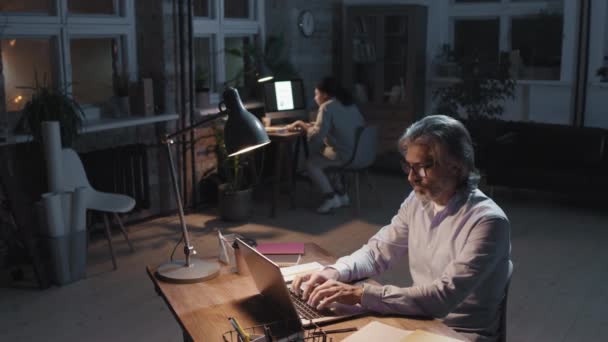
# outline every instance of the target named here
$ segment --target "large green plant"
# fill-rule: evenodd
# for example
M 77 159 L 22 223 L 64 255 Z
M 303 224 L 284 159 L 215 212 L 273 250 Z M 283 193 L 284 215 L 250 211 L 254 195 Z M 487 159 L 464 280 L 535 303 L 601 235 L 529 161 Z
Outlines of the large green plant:
M 433 97 L 436 102 L 435 113 L 446 114 L 455 117 L 460 117 L 462 113 L 466 114 L 467 119 L 471 120 L 501 116 L 504 110 L 504 101 L 514 97 L 515 81 L 510 77 L 509 70 L 510 64 L 507 55 L 503 53 L 498 63 L 484 63 L 474 56 L 462 59 L 459 63 L 460 77 L 457 82 L 437 89 L 433 92 Z
M 59 121 L 61 129 L 61 137 L 63 146 L 71 146 L 78 135 L 84 118 L 84 113 L 78 103 L 69 96 L 66 91 L 49 86 L 45 79 L 41 84 L 35 76 L 35 85 L 32 87 L 20 87 L 32 90 L 32 96 L 31 100 L 27 102 L 21 112 L 20 124 L 27 132 L 31 133 L 35 142 L 42 142 L 42 131 L 41 126 L 43 121 Z

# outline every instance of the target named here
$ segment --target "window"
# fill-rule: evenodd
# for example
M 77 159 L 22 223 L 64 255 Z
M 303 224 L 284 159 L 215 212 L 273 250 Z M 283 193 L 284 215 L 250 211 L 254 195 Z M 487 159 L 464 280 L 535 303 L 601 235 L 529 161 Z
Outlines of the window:
M 4 78 L 5 96 L 6 110 L 10 112 L 16 112 L 21 110 L 31 94 L 31 90 L 27 88 L 36 86 L 36 79 L 40 85 L 47 84 L 51 86 L 56 85 L 57 80 L 55 66 L 56 61 L 53 57 L 57 55 L 57 45 L 54 39 L 50 38 L 14 38 L 12 39 L 3 39 L 0 45 L 0 49 L 2 57 L 2 71 Z
M 249 56 L 242 54 L 244 46 L 250 53 L 254 46 L 261 46 L 260 37 L 265 37 L 263 2 L 256 0 L 194 0 L 194 7 L 193 31 L 194 35 L 195 81 L 196 79 L 197 69 L 202 70 L 208 65 L 208 85 L 212 93 L 210 97 L 210 103 L 214 104 L 220 101 L 218 94 L 225 85 L 236 86 L 243 101 L 256 99 L 260 100 L 260 90 L 255 79 L 254 59 Z M 240 54 L 229 53 L 238 50 Z
M 111 0 L 97 0 L 93 1 L 87 0 L 68 0 L 68 11 L 72 14 L 101 14 L 110 15 L 115 14 L 119 11 L 115 7 L 117 1 Z
M 210 9 L 210 2 L 207 0 L 194 0 L 193 3 L 193 15 L 196 17 L 210 17 L 211 10 Z
M 194 50 L 195 84 L 195 89 L 199 91 L 206 88 L 211 92 L 215 91 L 215 73 L 213 67 L 214 64 L 212 58 L 216 54 L 212 52 L 212 39 L 209 37 L 194 37 Z
M 512 60 L 513 63 L 518 71 L 518 77 L 522 79 L 535 79 L 558 80 L 560 75 L 562 42 L 562 15 L 558 13 L 541 12 L 540 14 L 534 16 L 521 18 L 513 18 L 511 22 L 511 47 L 512 51 L 518 51 L 519 57 Z
M 0 12 L 17 13 L 30 13 L 43 14 L 50 15 L 55 13 L 55 1 L 51 0 L 2 0 L 0 3 Z
M 250 18 L 250 11 L 249 6 L 250 0 L 224 0 L 224 18 Z
M 498 60 L 499 48 L 499 19 L 462 20 L 456 20 L 454 27 L 454 49 L 457 60 L 464 60 L 472 58 L 477 58 L 483 62 L 495 62 Z
M 243 87 L 245 84 L 244 72 L 246 68 L 247 59 L 243 56 L 227 53 L 225 56 L 225 73 L 227 82 L 236 87 Z M 230 37 L 225 39 L 225 47 L 226 51 L 244 51 L 245 46 L 249 44 L 249 37 Z
M 80 105 L 92 105 L 104 109 L 115 92 L 115 77 L 124 73 L 134 81 L 137 76 L 135 45 L 135 24 L 133 16 L 133 9 L 124 6 L 133 6 L 134 2 L 126 0 L 0 0 L 0 16 L 5 16 L 10 24 L 0 28 L 2 30 L 1 43 L 4 84 L 5 108 L 0 108 L 0 112 L 18 112 L 29 99 L 27 89 L 15 88 L 19 86 L 34 86 L 36 73 L 41 84 L 45 78 L 48 85 L 67 90 Z M 109 115 L 111 111 L 101 110 Z M 11 118 L 18 114 L 8 114 Z
M 119 39 L 109 38 L 78 38 L 70 40 L 70 48 L 72 71 L 72 90 L 75 100 L 80 103 L 93 104 L 102 105 L 112 97 L 115 93 L 113 85 L 113 81 L 115 76 L 122 73 L 120 66 L 120 47 Z
M 452 31 L 453 56 L 459 61 L 472 57 L 478 58 L 482 63 L 497 63 L 502 52 L 509 57 L 511 64 L 510 71 L 514 79 L 533 80 L 560 80 L 562 66 L 563 14 L 564 0 L 502 0 L 498 1 L 484 0 L 454 0 L 450 8 L 450 16 L 453 20 Z M 450 52 L 449 45 L 446 51 Z

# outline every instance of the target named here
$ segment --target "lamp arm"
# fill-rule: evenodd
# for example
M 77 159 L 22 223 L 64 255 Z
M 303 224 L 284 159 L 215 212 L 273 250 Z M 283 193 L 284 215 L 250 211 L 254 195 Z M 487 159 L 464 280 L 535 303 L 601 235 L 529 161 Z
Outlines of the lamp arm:
M 172 184 L 176 200 L 180 222 L 184 239 L 185 266 L 189 267 L 191 264 L 190 256 L 197 253 L 192 245 L 191 245 L 187 227 L 185 221 L 182 199 L 176 175 L 175 165 L 173 159 L 171 145 L 175 142 L 174 138 L 182 135 L 204 124 L 214 120 L 228 115 L 228 111 L 222 111 L 221 108 L 223 101 L 220 105 L 220 112 L 205 117 L 200 121 L 175 132 L 170 134 L 164 134 L 161 139 L 162 143 L 166 145 L 169 161 Z
M 167 144 L 167 141 L 186 133 L 204 124 L 220 118 L 228 115 L 228 111 L 222 110 L 215 114 L 208 115 L 199 121 L 189 126 L 183 128 L 173 133 L 164 135 L 163 138 L 163 143 Z M 219 104 L 223 106 L 223 102 Z

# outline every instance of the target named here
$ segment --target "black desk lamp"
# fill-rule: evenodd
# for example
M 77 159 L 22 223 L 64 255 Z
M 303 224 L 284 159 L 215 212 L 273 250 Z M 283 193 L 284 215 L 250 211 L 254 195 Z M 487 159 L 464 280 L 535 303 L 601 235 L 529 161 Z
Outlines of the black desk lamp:
M 223 101 L 218 105 L 219 113 L 213 114 L 194 124 L 171 134 L 164 135 L 161 142 L 166 145 L 169 158 L 170 170 L 184 241 L 184 248 L 185 260 L 176 260 L 159 266 L 157 273 L 159 279 L 170 282 L 183 283 L 194 283 L 203 281 L 217 276 L 220 267 L 218 262 L 198 259 L 190 257 L 196 252 L 190 241 L 185 221 L 183 207 L 174 165 L 171 146 L 175 142 L 174 138 L 182 135 L 201 125 L 228 115 L 224 130 L 224 138 L 227 152 L 230 157 L 247 152 L 270 143 L 268 136 L 261 122 L 252 114 L 246 110 L 241 101 L 237 89 L 229 88 L 223 92 Z

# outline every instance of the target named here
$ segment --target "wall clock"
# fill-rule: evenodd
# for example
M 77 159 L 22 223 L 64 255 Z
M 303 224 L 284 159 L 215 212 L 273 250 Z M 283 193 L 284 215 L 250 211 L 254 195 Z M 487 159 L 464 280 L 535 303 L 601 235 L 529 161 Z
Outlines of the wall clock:
M 310 37 L 313 33 L 315 28 L 315 20 L 313 15 L 310 11 L 304 10 L 299 14 L 298 19 L 298 26 L 302 35 L 306 37 Z

